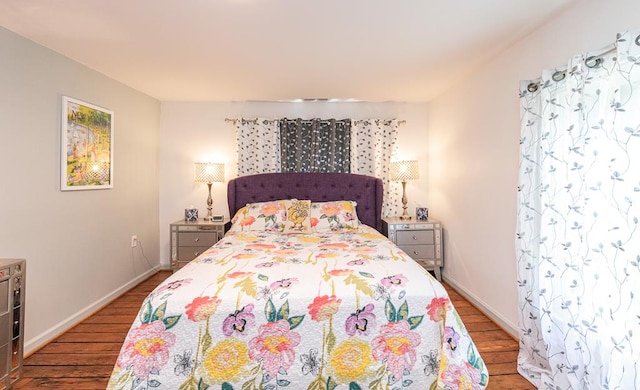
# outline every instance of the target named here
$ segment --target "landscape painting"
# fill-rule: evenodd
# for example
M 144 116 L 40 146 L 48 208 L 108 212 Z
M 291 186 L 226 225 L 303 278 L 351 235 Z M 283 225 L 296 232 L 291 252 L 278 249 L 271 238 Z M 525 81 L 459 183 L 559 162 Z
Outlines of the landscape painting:
M 61 157 L 61 190 L 74 190 L 107 189 L 113 187 L 113 111 L 69 97 L 63 96 L 62 100 Z

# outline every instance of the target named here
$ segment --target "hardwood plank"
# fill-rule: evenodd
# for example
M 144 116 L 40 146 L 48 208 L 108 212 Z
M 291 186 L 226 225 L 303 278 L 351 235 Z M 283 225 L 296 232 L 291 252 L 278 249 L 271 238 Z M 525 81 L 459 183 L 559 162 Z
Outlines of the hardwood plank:
M 480 354 L 484 361 L 488 366 L 493 363 L 500 363 L 517 362 L 517 357 L 518 351 L 491 351 L 479 350 Z
M 113 367 L 114 362 L 117 361 L 118 351 L 105 352 L 99 353 L 62 353 L 36 354 L 29 357 L 25 363 L 31 366 L 71 366 L 104 365 Z
M 112 314 L 115 312 L 123 311 L 128 312 L 137 312 L 140 308 L 140 299 L 125 301 L 118 302 L 117 304 L 106 306 L 96 313 L 96 315 L 107 314 Z
M 463 316 L 472 315 L 482 315 L 482 312 L 476 308 L 472 306 L 467 306 L 457 305 L 454 303 L 456 310 L 461 317 Z
M 72 378 L 76 377 L 91 378 L 97 377 L 104 378 L 108 378 L 111 374 L 113 367 L 112 365 L 88 365 L 84 366 L 24 366 L 24 376 L 30 378 L 38 377 L 57 378 Z
M 24 382 L 22 381 L 16 384 L 15 389 L 39 389 L 43 388 L 60 389 L 75 389 L 88 390 L 104 390 L 108 383 L 108 378 L 93 378 L 95 377 L 87 378 L 83 377 L 67 378 L 34 377 L 29 380 Z
M 483 356 L 486 352 L 497 352 L 514 351 L 518 351 L 519 348 L 517 343 L 513 339 L 503 340 L 485 340 L 479 341 L 472 338 L 476 346 Z
M 110 342 L 123 343 L 126 336 L 126 332 L 122 333 L 81 333 L 78 332 L 74 333 L 65 333 L 58 337 L 55 341 L 74 343 L 106 342 Z
M 484 323 L 489 322 L 493 322 L 484 315 L 480 313 L 481 314 L 473 314 L 462 316 L 461 314 L 460 316 L 468 329 L 472 326 L 466 324 Z
M 489 372 L 490 378 L 500 375 L 509 375 L 517 372 L 517 362 L 508 362 L 506 363 L 491 363 L 491 371 Z
M 494 330 L 478 331 L 472 330 L 474 331 L 468 330 L 468 331 L 474 341 L 474 342 L 496 340 L 510 340 L 517 344 L 517 342 L 507 333 L 499 329 Z
M 466 328 L 469 333 L 478 331 L 480 332 L 485 331 L 498 330 L 503 331 L 498 325 L 491 321 L 487 319 L 486 321 L 482 322 L 470 323 L 466 323 L 466 317 L 461 316 Z
M 121 342 L 104 342 L 100 343 L 96 342 L 76 343 L 52 342 L 38 351 L 38 353 L 44 354 L 77 353 L 94 353 L 103 352 L 120 351 L 122 344 Z
M 88 318 L 81 323 L 85 324 L 129 324 L 130 327 L 132 323 L 136 318 L 136 314 L 118 314 L 120 315 L 106 316 L 92 316 Z
M 487 390 L 536 390 L 536 388 L 522 376 L 516 373 L 512 374 L 495 376 L 490 376 L 489 383 Z
M 94 324 L 82 323 L 77 325 L 73 328 L 67 331 L 73 333 L 118 333 L 122 332 L 126 333 L 129 329 L 131 325 L 131 322 L 126 324 L 122 323 L 114 324 L 108 323 Z

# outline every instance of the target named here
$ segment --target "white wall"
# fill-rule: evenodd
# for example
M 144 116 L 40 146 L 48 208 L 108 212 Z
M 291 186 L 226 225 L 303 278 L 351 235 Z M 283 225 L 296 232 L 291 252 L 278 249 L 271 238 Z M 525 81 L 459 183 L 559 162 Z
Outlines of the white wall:
M 25 353 L 30 352 L 81 319 L 147 274 L 150 269 L 158 266 L 159 231 L 158 212 L 158 135 L 160 112 L 159 102 L 0 27 L 0 258 L 27 258 Z M 114 188 L 107 190 L 60 192 L 60 112 L 62 94 L 114 110 Z M 141 251 L 130 248 L 131 234 L 138 234 L 149 263 L 142 257 Z
M 574 54 L 602 48 L 614 42 L 617 32 L 632 29 L 640 29 L 640 3 L 636 0 L 620 0 L 606 1 L 588 0 L 579 2 L 487 64 L 430 104 L 429 141 L 429 198 L 433 211 L 438 213 L 446 228 L 445 241 L 445 278 L 491 312 L 497 320 L 514 332 L 517 328 L 517 301 L 515 255 L 516 190 L 518 183 L 519 145 L 519 79 L 536 79 L 544 68 L 563 67 Z
M 184 208 L 193 205 L 199 209 L 199 215 L 206 216 L 206 185 L 193 182 L 193 163 L 202 160 L 226 162 L 226 179 L 236 177 L 236 143 L 235 126 L 229 122 L 225 122 L 225 118 L 246 117 L 281 118 L 285 117 L 353 119 L 374 118 L 396 118 L 407 121 L 399 127 L 398 156 L 403 159 L 418 159 L 421 171 L 421 179 L 407 183 L 408 209 L 413 215 L 416 204 L 428 205 L 427 192 L 428 173 L 427 164 L 427 104 L 389 103 L 311 102 L 289 103 L 197 103 L 163 102 L 161 107 L 160 142 L 160 252 L 162 267 L 169 267 L 169 224 L 184 217 Z M 229 215 L 226 196 L 226 184 L 213 183 L 213 212 Z

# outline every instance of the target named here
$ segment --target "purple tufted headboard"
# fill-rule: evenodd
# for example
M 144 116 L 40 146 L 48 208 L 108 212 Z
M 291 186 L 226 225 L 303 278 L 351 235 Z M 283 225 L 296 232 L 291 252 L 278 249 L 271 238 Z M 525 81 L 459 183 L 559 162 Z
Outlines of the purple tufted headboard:
M 381 180 L 377 178 L 363 175 L 342 173 L 267 173 L 240 177 L 229 181 L 227 195 L 230 215 L 234 216 L 237 210 L 249 203 L 283 199 L 308 199 L 316 202 L 340 200 L 352 200 L 357 202 L 356 211 L 361 222 L 382 231 L 381 213 L 383 196 L 383 185 Z

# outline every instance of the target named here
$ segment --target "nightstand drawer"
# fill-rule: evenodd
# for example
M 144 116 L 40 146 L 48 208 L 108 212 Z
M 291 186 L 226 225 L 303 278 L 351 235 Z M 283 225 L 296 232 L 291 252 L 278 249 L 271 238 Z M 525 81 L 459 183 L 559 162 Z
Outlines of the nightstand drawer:
M 194 259 L 198 256 L 205 251 L 211 247 L 209 246 L 178 246 L 177 261 L 190 261 Z
M 435 245 L 397 245 L 401 249 L 414 259 L 416 260 L 421 259 L 435 259 Z
M 434 244 L 434 230 L 396 230 L 396 244 L 399 246 L 406 245 L 423 244 L 427 244 L 431 245 Z
M 191 246 L 204 247 L 208 248 L 214 244 L 218 241 L 218 237 L 217 232 L 209 232 L 205 233 L 199 232 L 182 232 L 178 234 L 178 247 Z
M 220 240 L 224 235 L 226 227 L 230 226 L 230 221 L 226 219 L 214 222 L 201 220 L 194 222 L 188 222 L 181 220 L 170 224 L 170 265 L 174 272 L 207 250 Z
M 382 222 L 383 233 L 402 250 L 424 268 L 434 272 L 437 280 L 441 281 L 441 268 L 443 265 L 443 237 L 442 224 L 436 220 L 424 221 L 418 221 L 406 220 L 396 217 L 394 218 L 385 218 Z

